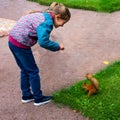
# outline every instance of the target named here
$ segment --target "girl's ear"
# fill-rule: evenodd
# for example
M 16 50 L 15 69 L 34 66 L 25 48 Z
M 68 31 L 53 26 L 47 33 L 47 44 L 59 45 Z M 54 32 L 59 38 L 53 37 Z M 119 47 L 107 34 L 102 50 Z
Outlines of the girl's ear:
M 62 15 L 58 14 L 54 16 L 58 19 L 62 17 L 60 16 Z

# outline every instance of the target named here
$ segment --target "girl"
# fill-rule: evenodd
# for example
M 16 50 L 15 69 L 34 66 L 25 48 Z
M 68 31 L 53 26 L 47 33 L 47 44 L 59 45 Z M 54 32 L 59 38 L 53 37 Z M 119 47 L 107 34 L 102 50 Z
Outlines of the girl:
M 51 31 L 52 31 L 54 25 L 55 28 L 62 26 L 67 22 L 68 22 L 71 16 L 69 9 L 64 6 L 63 4 L 55 2 L 53 2 L 47 10 L 43 12 L 35 12 L 22 17 L 11 30 L 9 36 L 9 47 L 16 61 L 16 62 L 20 69 L 21 70 L 20 75 L 20 83 L 22 94 L 22 103 L 27 103 L 33 101 L 35 106 L 39 106 L 46 103 L 51 102 L 49 101 L 53 98 L 50 96 L 44 96 L 42 93 L 40 82 L 39 70 L 37 66 L 33 55 L 31 49 L 31 47 L 37 43 L 38 42 L 40 46 L 44 48 L 49 50 L 54 51 L 64 50 L 64 46 L 62 43 L 60 44 L 56 42 L 49 39 Z

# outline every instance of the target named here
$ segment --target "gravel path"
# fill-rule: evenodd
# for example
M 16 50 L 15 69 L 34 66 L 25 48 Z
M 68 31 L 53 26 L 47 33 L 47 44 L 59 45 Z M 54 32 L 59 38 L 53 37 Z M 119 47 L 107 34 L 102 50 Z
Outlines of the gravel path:
M 32 48 L 35 56 L 36 61 L 40 69 L 42 90 L 45 95 L 50 95 L 54 92 L 64 87 L 67 87 L 80 80 L 84 79 L 86 73 L 90 72 L 94 73 L 107 66 L 102 62 L 106 60 L 110 62 L 110 63 L 120 58 L 120 40 L 119 36 L 120 32 L 120 12 L 116 12 L 111 14 L 105 13 L 100 13 L 89 11 L 70 9 L 72 14 L 71 20 L 62 28 L 55 29 L 50 36 L 57 41 L 63 41 L 66 50 L 54 53 L 41 48 L 37 44 Z M 26 104 L 22 104 L 20 100 L 21 100 L 21 93 L 19 85 L 19 70 L 14 60 L 12 55 L 9 50 L 7 44 L 7 37 L 2 37 L 4 38 L 0 38 L 0 57 L 1 61 L 0 68 L 0 91 L 1 95 L 0 100 L 0 120 L 87 120 L 89 119 L 84 117 L 79 113 L 75 113 L 68 107 L 59 108 L 52 102 L 48 104 L 39 107 L 35 107 L 32 103 Z M 29 2 L 24 0 L 0 0 L 0 17 L 17 20 L 23 15 L 27 13 L 32 10 L 41 10 L 47 8 L 44 6 L 42 6 L 36 3 Z

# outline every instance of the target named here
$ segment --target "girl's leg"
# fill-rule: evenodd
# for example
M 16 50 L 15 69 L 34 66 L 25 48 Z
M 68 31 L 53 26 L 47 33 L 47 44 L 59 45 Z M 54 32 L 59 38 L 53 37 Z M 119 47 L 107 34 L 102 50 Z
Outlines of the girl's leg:
M 31 96 L 32 94 L 30 89 L 29 76 L 27 72 L 25 70 L 21 62 L 17 56 L 16 56 L 15 52 L 17 48 L 10 43 L 9 42 L 9 47 L 11 51 L 12 52 L 17 64 L 21 70 L 20 75 L 20 86 L 22 91 L 22 95 L 25 96 Z
M 25 96 L 32 96 L 31 90 L 30 87 L 29 77 L 28 73 L 24 70 L 21 70 L 21 71 L 20 75 L 21 73 L 20 78 L 20 86 L 22 91 L 22 95 Z
M 41 89 L 40 82 L 39 70 L 35 62 L 31 49 L 22 49 L 17 47 L 13 45 L 9 42 L 10 49 L 11 49 L 13 53 L 14 51 L 14 56 L 17 56 L 17 62 L 19 59 L 19 62 L 21 65 L 18 64 L 21 69 L 21 88 L 24 96 L 25 93 L 26 95 L 25 91 L 29 88 L 28 87 L 30 83 L 34 96 L 35 99 L 38 99 L 42 97 L 42 93 Z M 26 81 L 25 79 L 23 78 L 26 78 Z M 27 80 L 28 79 L 29 77 L 29 80 Z M 24 71 L 23 69 L 24 67 Z

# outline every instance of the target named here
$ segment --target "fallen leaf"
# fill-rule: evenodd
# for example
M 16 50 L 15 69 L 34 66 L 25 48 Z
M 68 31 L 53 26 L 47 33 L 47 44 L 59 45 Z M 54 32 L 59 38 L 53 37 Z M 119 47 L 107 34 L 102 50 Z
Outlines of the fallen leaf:
M 104 64 L 108 65 L 109 63 L 109 61 L 103 61 Z
M 78 110 L 73 110 L 74 113 L 78 112 L 76 111 Z

